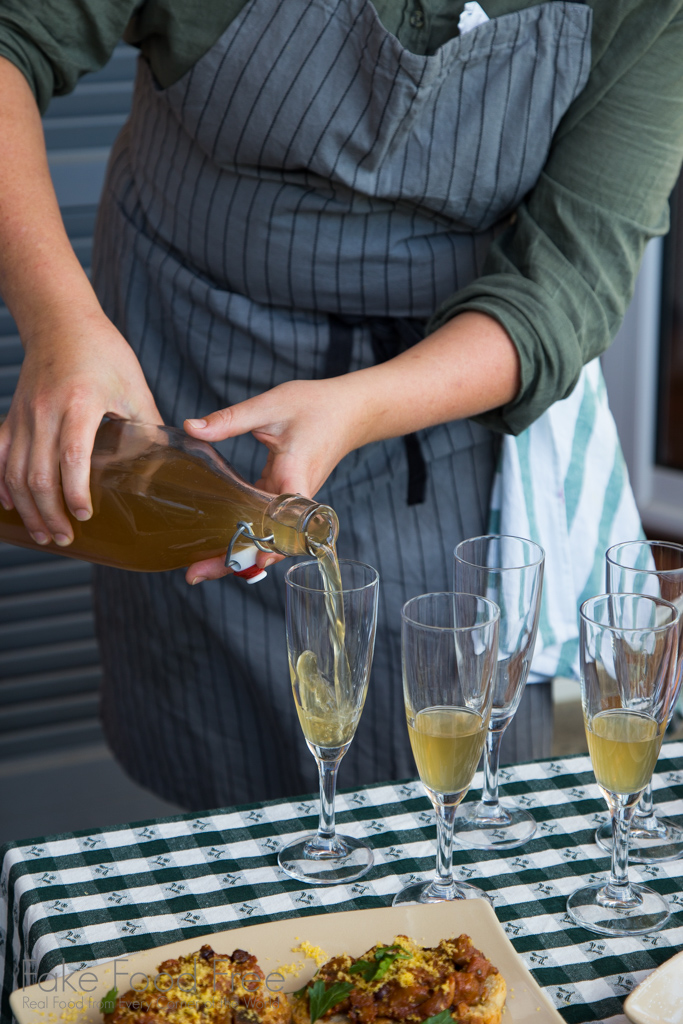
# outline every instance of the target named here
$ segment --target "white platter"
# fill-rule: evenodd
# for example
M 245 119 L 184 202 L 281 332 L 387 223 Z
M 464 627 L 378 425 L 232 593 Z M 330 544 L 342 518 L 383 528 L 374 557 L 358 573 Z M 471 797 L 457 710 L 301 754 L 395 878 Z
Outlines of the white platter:
M 131 954 L 86 970 L 67 974 L 70 988 L 62 992 L 62 979 L 58 978 L 57 991 L 52 991 L 56 981 L 50 979 L 12 993 L 10 1002 L 18 1024 L 44 1024 L 62 1019 L 63 1013 L 78 1024 L 101 1024 L 99 1001 L 116 983 L 120 993 L 130 988 L 130 978 L 138 971 L 152 976 L 162 961 L 197 951 L 206 942 L 217 952 L 228 955 L 238 947 L 256 955 L 265 974 L 276 971 L 279 964 L 291 964 L 304 957 L 292 950 L 302 939 L 320 948 L 330 957 L 343 952 L 358 956 L 378 942 L 390 943 L 396 934 L 405 934 L 425 945 L 434 946 L 442 939 L 466 933 L 499 970 L 507 982 L 508 996 L 503 1018 L 504 1024 L 563 1024 L 562 1018 L 533 977 L 509 940 L 490 905 L 485 900 L 463 900 L 450 903 L 371 909 L 293 918 L 199 936 Z M 297 989 L 312 976 L 317 967 L 307 958 L 299 975 L 287 978 L 284 991 Z

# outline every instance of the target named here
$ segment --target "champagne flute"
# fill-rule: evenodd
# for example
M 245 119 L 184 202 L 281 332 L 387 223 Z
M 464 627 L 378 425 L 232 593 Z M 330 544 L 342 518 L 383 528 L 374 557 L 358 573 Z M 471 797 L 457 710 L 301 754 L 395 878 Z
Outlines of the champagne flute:
M 365 701 L 373 654 L 376 628 L 379 575 L 374 568 L 359 562 L 339 560 L 339 577 L 322 571 L 318 559 L 295 564 L 286 572 L 286 628 L 289 666 L 296 709 L 306 742 L 318 764 L 320 791 L 320 814 L 318 832 L 293 840 L 279 850 L 278 861 L 283 870 L 296 879 L 320 885 L 352 881 L 364 875 L 373 864 L 372 850 L 365 842 L 335 833 L 334 805 L 338 767 L 354 736 Z
M 531 540 L 505 535 L 489 535 L 464 540 L 455 548 L 454 589 L 485 596 L 499 605 L 500 615 L 498 663 L 485 751 L 483 792 L 480 802 L 468 804 L 456 817 L 454 838 L 461 845 L 483 849 L 512 849 L 530 840 L 536 831 L 536 821 L 529 812 L 499 799 L 498 780 L 501 740 L 520 703 L 529 672 L 538 626 L 545 556 L 543 549 Z
M 493 602 L 471 594 L 438 593 L 418 596 L 408 601 L 402 609 L 402 652 L 404 696 L 409 736 L 419 775 L 436 813 L 437 825 L 436 879 L 409 884 L 395 896 L 393 904 L 430 903 L 486 895 L 476 887 L 455 881 L 452 872 L 453 829 L 456 809 L 469 788 L 484 745 L 490 711 L 497 652 L 499 609 Z
M 674 605 L 657 598 L 633 594 L 608 594 L 589 599 L 581 605 L 581 686 L 585 729 L 595 778 L 611 812 L 614 840 L 609 881 L 582 886 L 568 898 L 567 909 L 574 922 L 592 931 L 608 935 L 638 935 L 659 929 L 671 915 L 667 901 L 651 888 L 628 881 L 628 830 L 635 807 L 650 780 L 673 705 L 680 615 Z
M 613 545 L 607 552 L 607 590 L 611 593 L 638 593 L 661 598 L 674 604 L 680 611 L 683 607 L 683 546 L 669 542 L 638 540 Z M 652 785 L 650 781 L 633 815 L 629 837 L 629 859 L 637 863 L 654 863 L 675 859 L 683 855 L 683 824 L 681 820 L 657 817 L 652 796 Z M 596 843 L 610 853 L 612 844 L 612 824 L 608 820 L 596 830 Z M 680 634 L 676 677 L 678 693 L 683 675 L 683 632 Z

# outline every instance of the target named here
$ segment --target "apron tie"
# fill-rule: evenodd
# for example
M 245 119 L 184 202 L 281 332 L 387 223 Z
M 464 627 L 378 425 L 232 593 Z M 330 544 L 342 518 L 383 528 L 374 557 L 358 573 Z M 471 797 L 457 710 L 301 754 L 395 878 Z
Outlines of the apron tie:
M 350 372 L 352 353 L 354 327 L 363 326 L 370 330 L 373 353 L 376 365 L 389 360 L 424 338 L 424 321 L 407 318 L 347 316 L 329 314 L 330 338 L 323 373 L 324 378 L 338 376 Z M 424 503 L 427 480 L 427 468 L 417 432 L 413 432 L 403 436 L 408 472 L 407 505 L 415 505 Z

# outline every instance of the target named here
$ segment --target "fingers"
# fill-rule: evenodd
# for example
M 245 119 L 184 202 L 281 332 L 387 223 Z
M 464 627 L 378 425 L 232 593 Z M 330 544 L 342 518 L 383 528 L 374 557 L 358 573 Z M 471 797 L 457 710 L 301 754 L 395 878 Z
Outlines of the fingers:
M 320 480 L 307 459 L 298 453 L 292 453 L 284 452 L 275 456 L 271 451 L 267 459 L 260 479 L 255 486 L 272 494 L 299 494 L 312 499 L 324 482 L 324 478 Z
M 225 567 L 225 555 L 193 563 L 188 567 L 185 578 L 187 583 L 194 585 L 210 580 L 220 579 L 227 575 L 232 575 L 232 570 Z M 255 563 L 261 568 L 266 568 L 275 563 L 283 560 L 284 556 L 275 553 L 259 551 Z
M 216 411 L 200 419 L 185 420 L 185 429 L 192 436 L 210 441 L 218 441 L 249 432 L 268 449 L 269 455 L 258 486 L 272 494 L 299 493 L 310 498 L 316 494 L 340 460 L 357 445 L 359 431 L 358 422 L 363 420 L 365 403 L 362 395 L 351 402 L 348 398 L 355 374 L 342 378 L 318 381 L 293 380 L 280 384 L 268 391 L 230 407 Z
M 89 487 L 90 463 L 95 436 L 103 415 L 108 414 L 138 422 L 163 423 L 135 353 L 114 326 L 101 314 L 88 320 L 86 332 L 77 315 L 66 324 L 60 319 L 46 331 L 34 333 L 25 355 L 8 419 L 0 431 L 0 502 L 15 506 L 35 540 L 45 544 L 51 537 L 62 546 L 73 541 L 74 521 L 85 521 L 93 514 Z
M 66 505 L 76 520 L 84 521 L 92 516 L 92 505 L 89 486 L 91 457 L 96 433 L 100 420 L 94 420 L 91 416 L 90 421 L 67 416 L 63 423 L 59 440 L 59 461 L 61 469 L 61 483 Z
M 26 420 L 20 421 L 12 434 L 4 430 L 0 440 L 0 471 L 2 478 L 0 500 L 18 511 L 29 532 L 37 543 L 45 544 L 53 539 L 58 546 L 67 546 L 73 541 L 74 532 L 64 504 L 77 520 L 86 520 L 93 514 L 89 490 L 90 460 L 99 418 L 90 422 L 67 415 L 60 430 L 44 423 L 31 431 Z
M 73 541 L 73 531 L 71 523 L 66 513 L 62 496 L 59 459 L 59 431 L 48 429 L 34 431 L 26 463 L 26 482 L 32 499 L 51 539 L 60 546 L 66 546 Z M 25 523 L 26 519 L 19 508 Z
M 225 567 L 225 556 L 218 556 L 218 557 L 207 559 L 194 563 L 188 567 L 185 578 L 187 583 L 194 585 L 209 580 L 219 579 L 228 574 L 232 574 L 232 570 Z
M 127 418 L 136 423 L 164 426 L 164 422 L 151 393 L 145 384 L 142 398 L 134 409 L 128 411 Z
M 192 436 L 209 441 L 222 440 L 234 435 L 230 432 L 231 408 L 216 411 L 200 419 L 185 419 L 184 424 L 185 431 Z
M 38 544 L 46 544 L 51 540 L 50 530 L 40 514 L 29 484 L 30 439 L 27 431 L 20 423 L 15 430 L 7 459 L 4 478 L 5 485 L 11 496 L 12 503 L 20 515 L 28 531 Z M 39 474 L 34 473 L 42 485 L 48 479 Z
M 185 430 L 193 436 L 211 441 L 222 440 L 252 431 L 260 431 L 274 437 L 282 430 L 283 421 L 289 413 L 286 404 L 287 387 L 290 392 L 297 382 L 290 382 L 285 387 L 280 386 L 229 407 L 215 411 L 199 419 L 189 419 L 185 421 Z
M 5 483 L 5 474 L 11 443 L 11 430 L 8 419 L 0 427 L 0 503 L 7 512 L 14 507 L 10 492 Z
M 266 569 L 272 565 L 284 560 L 285 556 L 283 555 L 259 551 L 259 552 L 256 558 L 256 564 L 262 569 Z

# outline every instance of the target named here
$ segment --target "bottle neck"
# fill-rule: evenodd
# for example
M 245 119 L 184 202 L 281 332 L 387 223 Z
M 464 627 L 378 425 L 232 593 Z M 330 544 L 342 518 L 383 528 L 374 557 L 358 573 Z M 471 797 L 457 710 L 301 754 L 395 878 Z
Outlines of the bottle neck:
M 272 500 L 266 510 L 266 521 L 272 521 L 274 538 L 272 545 L 279 553 L 287 555 L 302 554 L 309 554 L 317 557 L 321 548 L 334 546 L 337 538 L 339 526 L 336 514 L 332 508 L 298 495 L 281 495 Z

